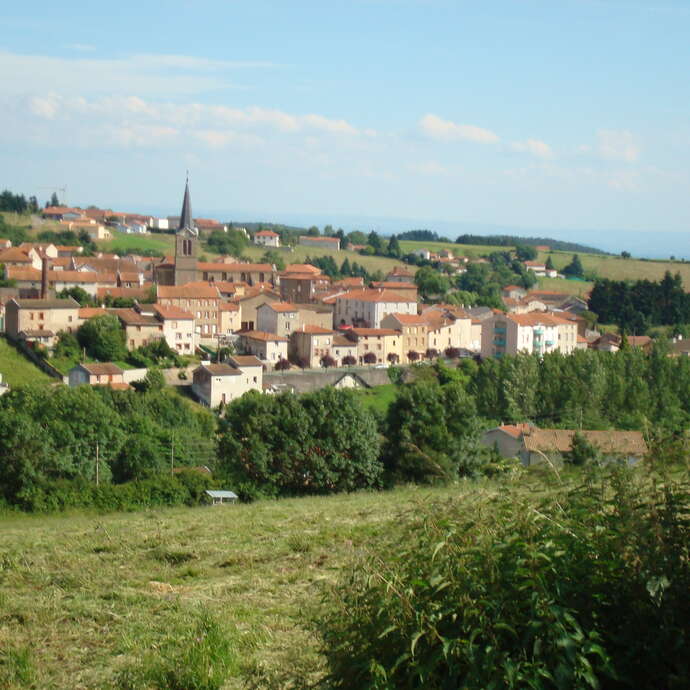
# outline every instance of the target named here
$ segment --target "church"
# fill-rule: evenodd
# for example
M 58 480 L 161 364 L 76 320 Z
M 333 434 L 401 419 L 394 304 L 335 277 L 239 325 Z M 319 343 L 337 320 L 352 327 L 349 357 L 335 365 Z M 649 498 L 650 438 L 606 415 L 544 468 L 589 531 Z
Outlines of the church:
M 188 178 L 185 185 L 184 195 L 178 228 L 175 237 L 175 255 L 172 261 L 168 257 L 155 266 L 155 280 L 159 285 L 170 286 L 180 286 L 199 281 L 210 282 L 244 282 L 251 286 L 268 284 L 276 286 L 278 278 L 275 266 L 270 264 L 257 264 L 221 261 L 217 262 L 202 262 L 198 260 L 200 238 L 198 229 L 193 220 Z

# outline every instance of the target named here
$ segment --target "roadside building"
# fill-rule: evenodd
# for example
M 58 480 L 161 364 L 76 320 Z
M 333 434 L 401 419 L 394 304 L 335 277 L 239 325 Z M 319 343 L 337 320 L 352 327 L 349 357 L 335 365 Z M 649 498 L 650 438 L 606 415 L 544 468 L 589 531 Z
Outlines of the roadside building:
M 412 362 L 416 361 L 414 355 L 410 356 L 411 353 L 415 353 L 419 358 L 423 358 L 428 348 L 428 340 L 429 322 L 425 317 L 415 314 L 393 313 L 385 317 L 381 323 L 382 327 L 392 329 L 401 333 L 402 337 L 402 357 L 401 362 Z
M 263 362 L 273 365 L 281 359 L 287 359 L 288 355 L 288 340 L 286 337 L 260 331 L 253 331 L 240 331 L 239 345 L 240 349 L 246 354 L 255 356 Z
M 403 314 L 416 315 L 418 306 L 416 301 L 391 290 L 381 289 L 363 289 L 350 291 L 335 297 L 334 322 L 335 326 L 349 325 L 372 328 L 381 328 L 383 318 L 390 314 Z
M 280 236 L 279 234 L 269 230 L 260 230 L 255 233 L 254 238 L 254 243 L 261 246 L 272 248 L 276 248 L 280 247 Z
M 57 340 L 57 335 L 61 332 L 73 333 L 78 326 L 79 305 L 73 298 L 59 299 L 24 299 L 12 298 L 5 304 L 5 330 L 10 339 L 20 339 L 52 347 Z
M 296 305 L 284 302 L 266 302 L 258 307 L 256 311 L 257 315 L 257 330 L 288 337 L 299 327 L 299 310 Z
M 347 330 L 347 337 L 355 343 L 357 348 L 356 359 L 359 364 L 366 364 L 365 358 L 367 354 L 373 353 L 376 358 L 375 364 L 397 364 L 406 360 L 403 348 L 403 336 L 401 331 L 391 328 L 355 328 Z
M 326 355 L 331 356 L 335 332 L 330 329 L 326 329 L 315 326 L 302 326 L 290 335 L 289 353 L 291 360 L 307 367 L 314 368 L 321 366 L 321 361 Z
M 79 363 L 68 372 L 69 387 L 74 387 L 80 385 L 115 385 L 118 387 L 129 388 L 129 386 L 124 380 L 124 372 L 120 367 L 112 363 Z

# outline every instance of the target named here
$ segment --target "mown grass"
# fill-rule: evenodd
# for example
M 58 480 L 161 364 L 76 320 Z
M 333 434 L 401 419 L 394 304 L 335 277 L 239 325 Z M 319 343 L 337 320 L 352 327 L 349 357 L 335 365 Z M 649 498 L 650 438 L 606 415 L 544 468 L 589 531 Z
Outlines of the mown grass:
M 4 382 L 14 388 L 29 384 L 46 384 L 56 381 L 37 367 L 21 353 L 12 346 L 4 337 L 0 337 L 0 369 Z
M 394 401 L 396 394 L 396 385 L 392 384 L 385 384 L 366 389 L 357 390 L 356 393 L 366 407 L 382 414 L 386 414 L 390 405 Z
M 369 547 L 423 503 L 466 493 L 475 501 L 498 490 L 498 486 L 488 484 L 437 490 L 412 488 L 386 492 L 261 502 L 250 505 L 152 511 L 132 514 L 31 516 L 6 514 L 0 519 L 0 688 L 65 688 L 222 687 L 214 684 L 194 684 L 201 677 L 218 673 L 227 679 L 224 687 L 304 687 L 322 677 L 325 668 L 316 631 L 310 621 L 326 585 L 334 583 L 342 569 L 360 551 Z
M 174 236 L 165 234 L 130 235 L 114 232 L 113 239 L 98 241 L 97 244 L 100 249 L 107 252 L 122 253 L 129 251 L 133 252 L 149 250 L 157 251 L 167 255 L 174 253 Z
M 540 277 L 538 280 L 538 289 L 543 290 L 564 293 L 582 297 L 586 293 L 590 292 L 594 284 L 591 282 L 575 280 L 567 280 L 559 278 L 554 278 Z
M 443 249 L 448 249 L 458 256 L 472 256 L 476 257 L 496 251 L 507 251 L 515 248 L 511 246 L 502 247 L 487 245 L 471 245 L 441 242 L 425 242 L 406 240 L 400 241 L 401 249 L 406 253 L 414 251 L 422 248 L 437 252 Z

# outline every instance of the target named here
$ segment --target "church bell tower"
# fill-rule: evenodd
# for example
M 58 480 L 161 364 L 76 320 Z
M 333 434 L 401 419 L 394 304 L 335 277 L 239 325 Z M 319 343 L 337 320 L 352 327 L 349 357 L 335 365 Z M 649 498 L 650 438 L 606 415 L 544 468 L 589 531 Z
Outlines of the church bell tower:
M 199 238 L 197 229 L 193 223 L 189 185 L 187 177 L 179 225 L 175 240 L 175 262 L 174 285 L 182 285 L 197 280 L 197 255 Z

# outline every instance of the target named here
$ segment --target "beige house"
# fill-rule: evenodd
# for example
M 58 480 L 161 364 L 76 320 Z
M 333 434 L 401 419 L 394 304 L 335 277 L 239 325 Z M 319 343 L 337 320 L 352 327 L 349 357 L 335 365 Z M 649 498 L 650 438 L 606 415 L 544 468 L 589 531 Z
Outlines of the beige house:
M 299 327 L 299 310 L 296 305 L 284 302 L 266 302 L 258 307 L 256 311 L 257 315 L 257 330 L 288 337 Z
M 351 291 L 335 296 L 334 322 L 335 326 L 348 325 L 371 328 L 382 328 L 382 320 L 389 314 L 403 314 L 416 315 L 418 306 L 416 301 L 391 290 L 381 289 L 364 289 Z
M 342 335 L 335 334 L 333 337 L 333 341 L 330 354 L 336 362 L 338 366 L 345 366 L 349 364 L 342 361 L 347 357 L 351 357 L 355 363 L 358 362 L 358 348 L 357 343 Z
M 164 329 L 163 322 L 151 314 L 140 313 L 134 309 L 118 309 L 113 311 L 119 319 L 125 331 L 125 339 L 127 350 L 134 350 L 164 337 Z
M 428 336 L 429 324 L 427 319 L 423 315 L 394 313 L 385 317 L 382 321 L 382 327 L 395 330 L 402 334 L 402 362 L 408 362 L 415 361 L 408 356 L 413 352 L 418 354 L 419 358 L 424 357 L 428 348 Z
M 239 346 L 244 353 L 250 355 L 254 355 L 263 362 L 269 363 L 273 365 L 282 359 L 287 359 L 288 355 L 288 340 L 286 337 L 260 331 L 244 331 L 240 333 Z
M 266 283 L 275 284 L 277 276 L 275 266 L 268 264 L 238 263 L 234 259 L 229 261 L 197 262 L 197 280 L 205 281 L 244 282 L 251 286 L 255 286 Z
M 299 244 L 303 246 L 310 246 L 338 251 L 340 248 L 340 239 L 336 237 L 300 236 L 299 239 Z
M 219 332 L 225 336 L 233 334 L 241 329 L 240 314 L 240 309 L 237 304 L 226 302 L 221 302 L 219 306 L 220 320 Z
M 292 361 L 296 362 L 305 367 L 314 368 L 320 367 L 322 358 L 327 355 L 332 356 L 331 351 L 335 334 L 333 330 L 321 328 L 317 326 L 302 326 L 291 334 L 289 352 Z
M 29 268 L 40 270 L 42 265 L 41 257 L 33 247 L 26 248 L 18 247 L 10 247 L 0 252 L 0 263 L 8 269 L 12 267 L 24 269 Z
M 174 306 L 189 312 L 195 317 L 195 332 L 199 338 L 214 338 L 219 331 L 220 321 L 220 306 L 222 300 L 218 290 L 212 285 L 197 285 L 165 286 L 157 285 L 157 303 L 162 306 Z
M 163 335 L 169 347 L 174 350 L 179 354 L 193 355 L 196 349 L 196 345 L 195 320 L 192 314 L 178 307 L 170 306 L 154 305 L 153 310 L 158 320 L 162 322 L 163 330 Z
M 400 363 L 406 360 L 403 348 L 404 339 L 401 331 L 390 328 L 353 328 L 348 331 L 348 337 L 352 339 L 357 346 L 356 357 L 358 364 L 366 364 L 365 357 L 368 353 L 373 353 L 376 357 L 375 364 L 390 364 Z
M 311 303 L 317 301 L 320 295 L 327 291 L 330 287 L 330 277 L 321 274 L 321 270 L 309 264 L 292 264 L 279 274 L 280 292 L 282 300 L 293 303 Z
M 21 339 L 31 342 L 36 342 L 52 347 L 57 340 L 58 333 L 63 332 L 73 333 L 78 327 L 79 311 L 79 305 L 73 298 L 61 299 L 22 299 L 12 298 L 5 304 L 5 330 L 8 336 L 13 339 Z
M 486 432 L 480 441 L 486 446 L 496 448 L 503 458 L 517 457 L 526 466 L 550 462 L 560 463 L 572 447 L 573 436 L 579 432 L 606 459 L 622 459 L 628 464 L 634 464 L 644 457 L 648 450 L 642 433 L 637 431 L 582 431 L 554 429 L 540 429 L 530 424 L 502 425 Z
M 192 390 L 202 403 L 213 408 L 226 404 L 239 397 L 250 390 L 262 391 L 262 364 L 254 357 L 236 357 L 231 359 L 229 363 L 202 363 L 193 373 Z
M 113 363 L 79 363 L 68 372 L 69 387 L 81 385 L 108 385 L 116 387 L 129 388 L 129 384 L 124 381 L 124 373 L 122 369 Z
M 247 289 L 244 294 L 233 298 L 232 302 L 238 305 L 239 309 L 240 327 L 241 330 L 254 330 L 257 326 L 257 308 L 265 303 L 280 302 L 280 296 L 276 291 L 259 286 Z

